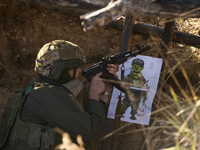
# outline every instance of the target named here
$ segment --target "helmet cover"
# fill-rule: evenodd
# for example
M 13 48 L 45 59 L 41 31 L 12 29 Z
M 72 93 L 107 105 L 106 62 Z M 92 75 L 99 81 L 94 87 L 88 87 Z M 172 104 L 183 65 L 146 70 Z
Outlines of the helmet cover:
M 56 68 L 52 66 L 56 63 L 54 62 L 65 62 L 63 63 L 62 63 L 60 71 L 62 71 L 65 69 L 68 69 L 77 68 L 81 66 L 86 63 L 86 58 L 84 54 L 84 51 L 77 45 L 67 41 L 61 40 L 57 40 L 53 41 L 44 45 L 40 50 L 37 56 L 35 63 L 35 71 L 36 71 L 40 74 L 49 78 L 55 79 L 56 78 L 52 77 L 53 72 L 51 72 L 51 68 Z M 67 65 L 67 62 L 71 62 L 69 63 Z M 59 74 L 60 77 L 61 73 L 61 72 Z M 56 79 L 58 78 L 57 76 Z

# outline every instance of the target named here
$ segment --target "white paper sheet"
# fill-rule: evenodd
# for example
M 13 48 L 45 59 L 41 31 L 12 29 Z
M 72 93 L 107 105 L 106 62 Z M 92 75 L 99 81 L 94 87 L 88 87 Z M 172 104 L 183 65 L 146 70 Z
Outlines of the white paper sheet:
M 137 110 L 137 114 L 134 115 L 135 119 L 131 119 L 132 114 L 130 114 L 131 110 L 131 106 L 135 105 L 134 104 L 127 108 L 125 112 L 121 118 L 121 121 L 131 122 L 134 123 L 148 125 L 150 120 L 150 116 L 153 100 L 155 96 L 158 84 L 161 69 L 162 63 L 162 59 L 148 56 L 138 55 L 138 56 L 128 60 L 128 61 L 124 63 L 124 77 L 127 77 L 128 74 L 131 74 L 132 69 L 133 69 L 131 65 L 133 60 L 138 58 L 139 59 L 144 61 L 144 68 L 141 72 L 143 76 L 146 80 L 147 81 L 145 87 L 148 85 L 149 88 L 145 88 L 137 87 L 130 86 L 131 89 L 134 89 L 135 93 L 139 93 L 139 95 L 146 95 L 146 100 L 143 104 L 144 96 L 139 100 L 142 102 L 137 102 L 138 105 Z M 117 105 L 119 98 L 121 92 L 122 99 L 121 97 L 121 99 L 123 104 L 123 100 L 125 97 L 125 93 L 122 92 L 115 88 L 114 87 L 113 91 L 109 108 L 107 117 L 113 119 L 115 118 L 115 115 L 121 115 L 119 114 L 115 114 Z M 120 69 L 118 73 L 119 77 L 121 77 L 121 69 Z M 119 67 L 122 68 L 122 65 Z

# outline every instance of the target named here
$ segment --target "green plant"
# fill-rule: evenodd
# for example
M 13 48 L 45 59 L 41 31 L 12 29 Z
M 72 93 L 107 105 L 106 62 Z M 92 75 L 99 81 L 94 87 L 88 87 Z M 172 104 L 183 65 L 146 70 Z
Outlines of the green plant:
M 0 61 L 0 64 L 5 68 L 7 72 L 11 75 L 10 71 L 6 68 L 4 64 Z

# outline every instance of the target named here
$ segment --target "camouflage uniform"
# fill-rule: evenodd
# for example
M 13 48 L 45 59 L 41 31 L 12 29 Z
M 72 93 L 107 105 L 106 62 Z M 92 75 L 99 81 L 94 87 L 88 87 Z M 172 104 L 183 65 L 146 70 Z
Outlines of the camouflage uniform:
M 143 104 L 146 100 L 146 98 L 147 92 L 145 91 L 137 90 L 133 89 L 129 89 L 131 90 L 131 96 L 130 94 L 131 99 L 130 100 L 128 95 L 125 95 L 125 97 L 122 101 L 121 108 L 121 113 L 123 118 L 123 114 L 126 112 L 127 108 L 131 106 L 131 113 L 130 111 L 131 116 L 130 119 L 136 120 L 135 115 L 137 112 L 138 107 L 142 99 L 143 96 L 144 98 Z M 124 81 L 127 83 L 130 83 L 130 87 L 131 86 L 139 88 L 143 88 L 147 81 L 146 80 L 142 74 L 141 71 L 135 73 L 133 67 L 133 72 L 132 70 L 131 74 L 128 74 Z M 142 67 L 144 66 L 142 65 L 141 65 Z
M 66 88 L 68 83 L 74 81 L 72 77 L 68 73 L 68 69 L 76 69 L 85 63 L 85 57 L 82 49 L 74 44 L 66 41 L 58 40 L 59 41 L 54 41 L 43 46 L 37 56 L 36 61 L 35 69 L 38 73 L 39 77 L 37 77 L 30 82 L 26 91 L 26 97 L 22 106 L 19 107 L 19 111 L 7 140 L 6 145 L 1 149 L 10 150 L 53 150 L 55 146 L 61 142 L 61 136 L 55 136 L 54 127 L 57 127 L 70 134 L 71 138 L 75 140 L 77 135 L 81 135 L 85 143 L 93 142 L 99 139 L 103 134 L 106 112 L 108 107 L 106 103 L 92 99 L 89 99 L 83 108 L 81 104 L 76 100 L 72 90 Z

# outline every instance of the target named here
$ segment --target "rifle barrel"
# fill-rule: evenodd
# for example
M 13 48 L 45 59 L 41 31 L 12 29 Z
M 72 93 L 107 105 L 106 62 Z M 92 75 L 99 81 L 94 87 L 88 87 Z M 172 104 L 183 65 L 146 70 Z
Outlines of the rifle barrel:
M 131 53 L 130 57 L 131 56 L 136 56 L 143 53 L 147 51 L 152 47 L 149 46 L 147 46 L 135 52 Z

